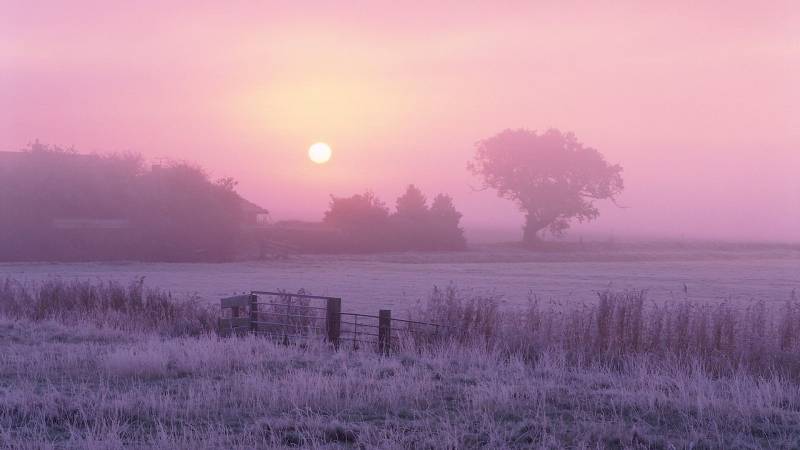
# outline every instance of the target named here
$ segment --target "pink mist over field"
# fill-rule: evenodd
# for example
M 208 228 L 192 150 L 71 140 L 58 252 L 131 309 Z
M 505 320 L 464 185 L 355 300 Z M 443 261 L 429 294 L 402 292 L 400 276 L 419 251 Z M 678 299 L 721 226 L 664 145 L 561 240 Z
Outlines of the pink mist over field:
M 304 6 L 159 2 L 122 5 L 99 2 L 6 2 L 0 20 L 0 150 L 16 150 L 36 139 L 85 151 L 136 151 L 155 161 L 162 157 L 195 161 L 219 176 L 235 176 L 242 195 L 270 209 L 275 218 L 319 219 L 331 195 L 349 195 L 370 188 L 389 203 L 411 182 L 428 192 L 450 192 L 462 213 L 467 232 L 489 228 L 517 231 L 524 220 L 512 203 L 472 189 L 479 184 L 464 168 L 477 142 L 506 128 L 559 129 L 574 131 L 580 140 L 624 167 L 626 190 L 618 201 L 625 209 L 602 202 L 598 221 L 574 228 L 578 233 L 794 241 L 800 240 L 800 62 L 800 8 L 793 2 L 643 5 L 638 3 L 507 5 L 426 2 L 393 7 L 372 4 L 349 7 L 324 2 Z M 334 157 L 326 164 L 313 164 L 305 155 L 310 145 L 321 140 L 331 145 Z

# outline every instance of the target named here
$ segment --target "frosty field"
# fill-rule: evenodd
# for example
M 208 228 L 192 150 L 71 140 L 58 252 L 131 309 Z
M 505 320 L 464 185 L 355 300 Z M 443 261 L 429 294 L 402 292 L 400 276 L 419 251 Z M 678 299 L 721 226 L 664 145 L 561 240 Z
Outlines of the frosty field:
M 800 440 L 800 316 L 800 258 L 796 249 L 779 248 L 537 253 L 492 248 L 460 253 L 411 253 L 364 256 L 297 256 L 288 260 L 221 264 L 108 263 L 0 265 L 0 380 L 0 447 L 25 449 L 222 448 L 431 448 L 551 449 L 798 448 Z M 288 346 L 264 338 L 219 339 L 214 333 L 217 310 L 185 299 L 197 295 L 211 306 L 220 297 L 240 290 L 281 288 L 342 296 L 345 308 L 373 313 L 381 306 L 436 322 L 460 324 L 458 330 L 437 340 L 403 341 L 386 357 L 369 348 L 333 347 L 319 339 Z M 144 276 L 147 286 L 172 291 L 147 290 L 131 280 Z M 561 304 L 590 304 L 564 314 Z M 548 304 L 528 304 L 529 291 Z M 498 310 L 486 293 L 503 298 Z M 451 283 L 459 289 L 430 290 Z M 421 299 L 424 309 L 409 308 Z
M 648 290 L 648 299 L 658 301 L 687 298 L 700 302 L 784 301 L 790 298 L 793 290 L 800 293 L 800 250 L 794 248 L 757 246 L 752 248 L 695 249 L 633 248 L 616 251 L 595 251 L 556 253 L 536 253 L 504 248 L 482 248 L 465 252 L 383 254 L 379 255 L 293 255 L 289 260 L 227 263 L 220 264 L 150 263 L 0 263 L 0 278 L 10 277 L 27 283 L 50 278 L 129 281 L 144 275 L 146 285 L 162 288 L 178 296 L 194 294 L 204 301 L 214 302 L 223 296 L 250 290 L 303 289 L 315 294 L 343 297 L 344 310 L 373 313 L 380 307 L 402 312 L 428 294 L 434 285 L 445 286 L 451 283 L 474 294 L 499 296 L 503 305 L 525 305 L 530 293 L 544 300 L 585 302 L 594 300 L 596 291 L 608 288 L 619 289 L 635 288 Z

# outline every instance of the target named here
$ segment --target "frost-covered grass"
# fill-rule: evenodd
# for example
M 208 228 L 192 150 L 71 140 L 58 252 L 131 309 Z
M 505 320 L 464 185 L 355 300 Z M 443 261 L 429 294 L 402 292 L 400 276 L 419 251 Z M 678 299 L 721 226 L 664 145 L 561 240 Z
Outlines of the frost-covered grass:
M 556 448 L 566 446 L 581 448 L 791 448 L 800 445 L 800 385 L 780 376 L 756 377 L 742 370 L 720 377 L 706 372 L 698 362 L 666 361 L 645 356 L 627 358 L 620 367 L 597 363 L 577 368 L 558 353 L 545 352 L 534 362 L 477 346 L 452 343 L 419 351 L 407 350 L 386 358 L 372 352 L 334 352 L 321 344 L 303 348 L 278 345 L 259 338 L 219 339 L 213 336 L 162 338 L 155 335 L 4 319 L 0 321 L 0 448 L 263 448 L 298 446 L 305 448 Z
M 571 364 L 579 366 L 596 363 L 623 365 L 627 359 L 643 355 L 685 362 L 694 361 L 703 365 L 704 369 L 718 374 L 729 373 L 742 369 L 754 374 L 779 374 L 800 381 L 800 304 L 794 294 L 782 303 L 754 301 L 747 305 L 695 303 L 687 299 L 660 303 L 647 300 L 646 291 L 602 291 L 597 293 L 597 301 L 589 303 L 545 302 L 532 298 L 526 308 L 501 309 L 494 298 L 465 296 L 452 286 L 442 289 L 435 288 L 429 298 L 411 311 L 410 316 L 415 319 L 450 325 L 443 337 L 467 344 L 485 345 L 497 352 L 534 359 L 546 352 L 559 353 Z
M 505 311 L 490 299 L 465 297 L 454 288 L 437 290 L 411 314 L 459 325 L 449 336 L 408 341 L 389 357 L 370 351 L 333 350 L 319 339 L 302 346 L 285 346 L 254 337 L 220 339 L 210 332 L 209 311 L 192 303 L 174 302 L 163 292 L 134 285 L 63 283 L 27 287 L 8 281 L 0 291 L 0 448 L 193 448 L 599 448 L 796 448 L 800 446 L 800 382 L 797 371 L 798 346 L 797 307 L 791 302 L 776 308 L 757 305 L 746 311 L 717 306 L 650 304 L 640 291 L 606 292 L 592 305 L 531 304 L 525 310 Z M 168 327 L 168 318 L 179 311 L 192 326 Z M 160 313 L 143 313 L 138 304 L 150 301 Z
M 170 335 L 202 334 L 214 330 L 218 310 L 191 297 L 174 299 L 170 293 L 160 289 L 146 287 L 143 278 L 137 278 L 127 285 L 114 281 L 98 281 L 50 279 L 38 283 L 26 284 L 11 278 L 0 279 L 0 313 L 8 317 L 35 320 L 55 320 L 63 323 L 88 324 L 128 331 L 147 331 Z

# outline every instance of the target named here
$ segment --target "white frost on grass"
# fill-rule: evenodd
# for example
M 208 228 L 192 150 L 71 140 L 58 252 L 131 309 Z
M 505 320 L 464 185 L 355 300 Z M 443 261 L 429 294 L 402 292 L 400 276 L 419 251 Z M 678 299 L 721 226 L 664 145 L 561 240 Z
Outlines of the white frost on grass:
M 621 367 L 596 364 L 585 367 L 570 365 L 560 353 L 545 353 L 534 361 L 489 350 L 483 346 L 453 344 L 384 357 L 373 352 L 332 351 L 322 344 L 305 348 L 279 345 L 260 338 L 219 339 L 209 336 L 163 339 L 147 334 L 132 334 L 127 341 L 92 338 L 91 332 L 103 336 L 106 331 L 85 328 L 82 339 L 65 343 L 52 339 L 54 331 L 37 323 L 16 322 L 30 333 L 30 340 L 3 340 L 2 353 L 27 356 L 0 359 L 0 448 L 193 448 L 199 450 L 217 448 L 461 448 L 620 447 L 787 448 L 796 444 L 800 415 L 800 384 L 779 376 L 753 376 L 743 371 L 719 377 L 705 372 L 700 365 L 640 356 L 628 358 Z

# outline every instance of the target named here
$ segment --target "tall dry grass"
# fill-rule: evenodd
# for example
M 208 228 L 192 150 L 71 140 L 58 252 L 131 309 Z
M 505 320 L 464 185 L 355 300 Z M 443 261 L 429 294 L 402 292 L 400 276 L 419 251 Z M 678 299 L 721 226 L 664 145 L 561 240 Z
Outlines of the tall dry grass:
M 526 308 L 503 309 L 496 298 L 469 295 L 452 286 L 434 289 L 428 299 L 412 308 L 410 315 L 412 319 L 449 325 L 438 330 L 428 327 L 412 328 L 408 346 L 429 347 L 447 341 L 476 345 L 533 360 L 545 352 L 559 352 L 571 364 L 603 363 L 618 367 L 627 358 L 643 355 L 682 362 L 699 361 L 707 370 L 717 373 L 732 372 L 741 368 L 759 374 L 774 372 L 800 380 L 800 304 L 793 295 L 784 302 L 755 301 L 745 305 L 697 303 L 687 299 L 670 302 L 647 301 L 645 290 L 598 291 L 596 303 L 580 304 L 541 301 L 533 296 Z M 29 286 L 8 278 L 0 284 L 0 315 L 37 321 L 56 320 L 65 323 L 88 323 L 120 330 L 154 332 L 169 336 L 198 335 L 215 331 L 218 309 L 192 298 L 174 299 L 170 293 L 145 286 L 141 277 L 126 285 L 113 281 L 102 282 L 51 280 Z M 300 300 L 291 299 L 292 312 L 308 318 L 317 313 Z M 285 314 L 284 306 L 264 308 L 259 320 L 276 321 L 271 314 Z M 276 295 L 265 300 L 283 305 L 290 299 Z M 294 325 L 304 328 L 315 323 L 303 322 Z
M 86 323 L 128 331 L 156 332 L 170 336 L 203 334 L 215 330 L 217 311 L 194 298 L 174 299 L 170 293 L 160 289 L 145 287 L 144 278 L 137 278 L 127 285 L 115 281 L 95 282 L 82 280 L 66 281 L 62 279 L 54 279 L 35 284 L 25 284 L 13 279 L 7 278 L 0 283 L 0 314 L 7 317 L 37 321 L 50 320 L 73 324 Z
M 784 302 L 769 303 L 757 301 L 744 305 L 696 303 L 688 299 L 662 303 L 647 301 L 645 290 L 600 291 L 596 303 L 575 305 L 553 302 L 546 303 L 532 297 L 527 307 L 520 310 L 500 309 L 496 298 L 465 295 L 453 286 L 434 289 L 427 302 L 418 304 L 411 314 L 411 318 L 455 325 L 441 334 L 443 338 L 483 345 L 508 353 L 534 359 L 545 352 L 559 352 L 572 364 L 604 362 L 613 365 L 621 365 L 626 358 L 644 355 L 685 362 L 698 361 L 712 372 L 732 372 L 742 368 L 757 373 L 777 372 L 800 380 L 800 306 L 794 294 Z
M 669 304 L 650 303 L 642 291 L 599 292 L 597 302 L 583 306 L 532 301 L 525 310 L 509 311 L 499 308 L 497 300 L 467 295 L 452 287 L 437 290 L 413 312 L 428 321 L 454 324 L 450 330 L 413 343 L 389 357 L 374 351 L 332 350 L 320 341 L 303 346 L 281 345 L 272 340 L 253 337 L 220 339 L 206 332 L 214 327 L 214 313 L 193 300 L 177 301 L 162 291 L 146 289 L 140 279 L 130 284 L 53 281 L 31 286 L 8 280 L 0 285 L 0 448 L 43 449 L 212 448 L 450 448 L 583 448 L 798 448 L 800 423 L 800 383 L 797 376 L 798 310 L 795 301 L 773 306 L 761 302 L 739 309 L 727 304 L 701 305 L 685 301 Z
M 330 449 L 607 449 L 664 449 L 685 448 L 728 449 L 797 448 L 800 425 L 800 383 L 777 376 L 756 376 L 743 371 L 723 377 L 710 374 L 697 364 L 672 364 L 642 355 L 627 357 L 622 367 L 612 370 L 605 364 L 573 365 L 560 352 L 544 352 L 534 361 L 484 347 L 451 341 L 386 357 L 376 352 L 331 351 L 326 345 L 286 346 L 261 338 L 218 339 L 213 336 L 163 338 L 150 334 L 0 318 L 0 448 L 27 449 L 256 449 L 289 448 Z

